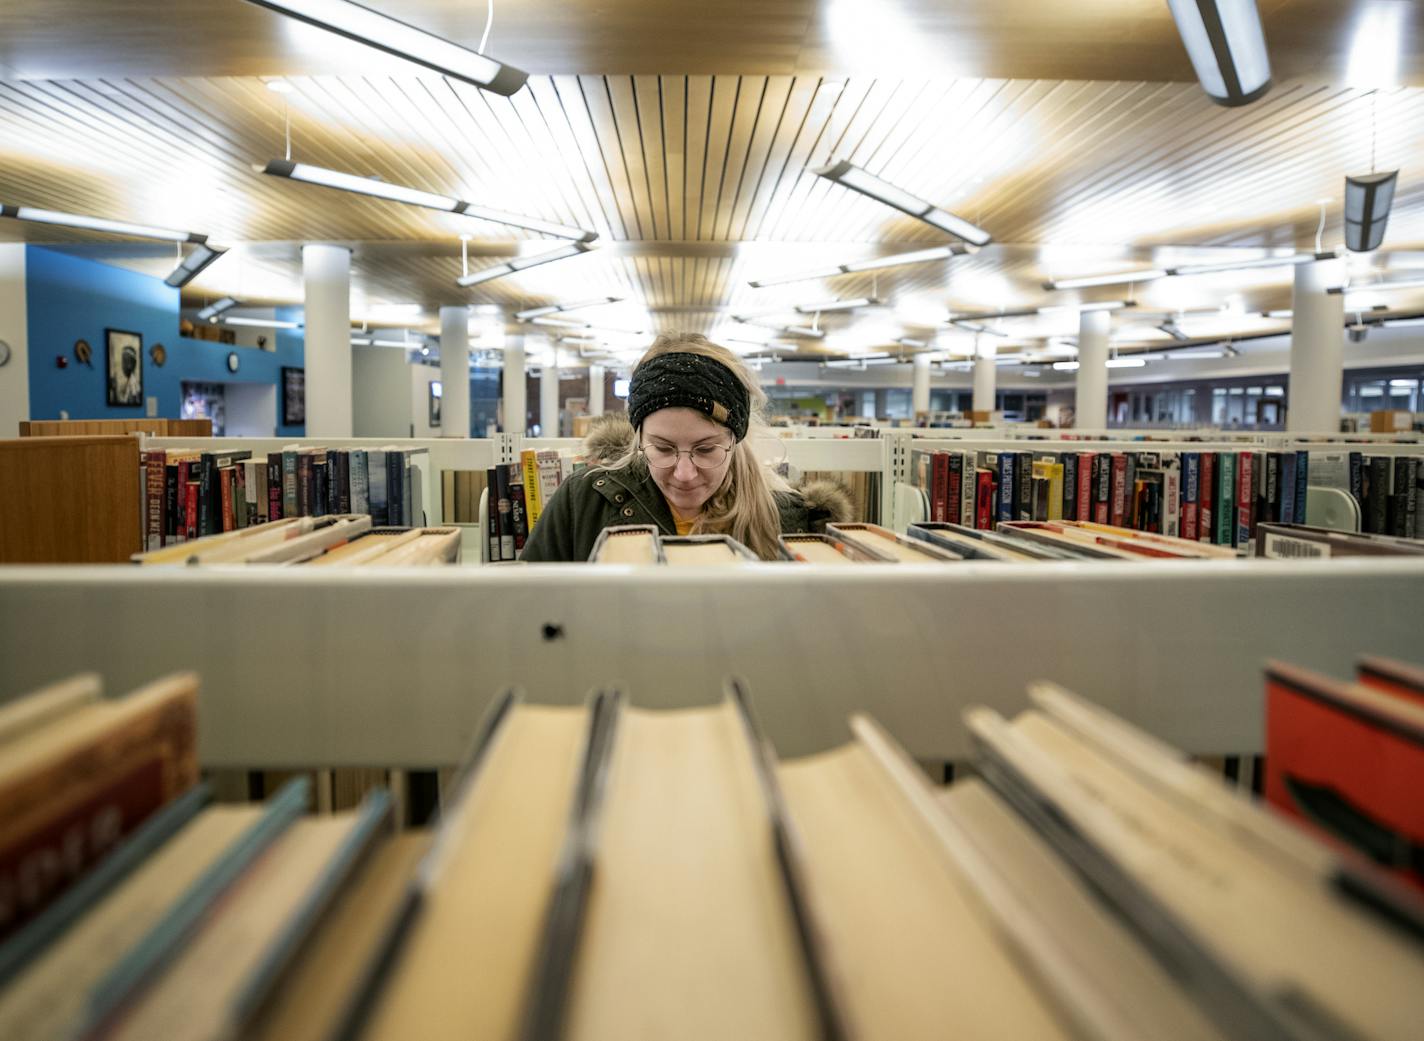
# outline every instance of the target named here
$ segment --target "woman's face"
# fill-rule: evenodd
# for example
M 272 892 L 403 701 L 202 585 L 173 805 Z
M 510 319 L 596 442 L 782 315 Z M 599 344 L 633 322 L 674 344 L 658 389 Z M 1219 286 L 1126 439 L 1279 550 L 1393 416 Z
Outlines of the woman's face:
M 692 462 L 691 450 L 703 445 L 733 446 L 734 442 L 731 432 L 699 411 L 683 407 L 658 410 L 644 418 L 640 440 L 644 449 L 653 444 L 681 451 L 674 466 L 667 468 L 649 467 L 653 479 L 668 502 L 681 517 L 691 517 L 699 513 L 706 502 L 722 484 L 730 463 L 730 453 L 722 453 L 721 461 L 711 469 L 700 469 Z

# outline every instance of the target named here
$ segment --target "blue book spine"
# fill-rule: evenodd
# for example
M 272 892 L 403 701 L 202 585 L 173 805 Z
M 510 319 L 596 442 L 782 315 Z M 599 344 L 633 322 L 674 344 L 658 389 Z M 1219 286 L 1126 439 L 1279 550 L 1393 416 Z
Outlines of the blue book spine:
M 386 452 L 378 450 L 368 452 L 369 512 L 372 518 L 372 524 L 378 526 L 387 524 Z
M 1303 524 L 1308 523 L 1306 515 L 1308 494 L 1309 456 L 1308 451 L 1300 450 L 1295 453 L 1295 493 L 1294 502 L 1295 506 L 1294 519 L 1295 523 Z
M 351 452 L 350 466 L 351 478 L 351 512 L 357 514 L 366 514 L 370 513 L 367 459 L 367 451 L 358 449 Z
M 397 450 L 386 452 L 386 524 L 400 526 L 405 525 L 404 512 L 404 490 L 403 453 Z
M 1279 520 L 1283 523 L 1295 523 L 1295 515 L 1296 479 L 1295 475 L 1296 453 L 1286 452 L 1281 455 L 1279 480 L 1280 502 Z
M 1014 498 L 1016 486 L 1015 477 L 1015 455 L 1010 452 L 999 453 L 999 487 L 997 521 L 1015 521 L 1014 506 Z

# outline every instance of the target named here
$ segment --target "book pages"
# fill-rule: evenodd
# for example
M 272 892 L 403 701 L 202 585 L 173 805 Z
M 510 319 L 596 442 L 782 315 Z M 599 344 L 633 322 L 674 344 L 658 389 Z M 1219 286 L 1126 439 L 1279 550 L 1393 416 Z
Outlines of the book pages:
M 218 1041 L 230 1037 L 239 1024 L 232 1022 L 233 1005 L 251 974 L 261 965 L 270 948 L 350 834 L 359 817 L 354 813 L 328 817 L 307 818 L 294 823 L 248 870 L 166 972 L 125 1011 L 115 1029 L 105 1034 L 109 1041 Z
M 745 561 L 725 543 L 713 541 L 703 542 L 686 542 L 664 541 L 663 548 L 665 563 L 672 566 L 710 566 L 733 565 Z
M 1061 797 L 1087 805 L 1110 821 L 1091 838 L 1201 944 L 1285 1018 L 1332 1019 L 1360 1038 L 1413 1041 L 1424 1018 L 1424 955 L 1403 937 L 1382 929 L 1354 907 L 1321 892 L 1310 878 L 1264 867 L 1259 860 L 1176 804 L 1144 787 L 1130 772 L 1097 753 L 1092 747 L 1036 711 L 1019 715 L 1010 728 L 1034 749 L 1066 771 L 1075 788 Z
M 930 834 L 869 753 L 859 742 L 778 767 L 788 809 L 804 842 L 808 888 L 840 970 L 850 1019 L 862 1041 L 893 1041 L 945 1037 L 1013 1039 L 1017 1041 L 1066 1041 L 1070 1037 L 985 921 L 964 884 Z
M 391 837 L 372 852 L 333 906 L 263 1012 L 244 1037 L 249 1041 L 327 1041 L 350 1002 L 358 996 L 363 974 L 405 896 L 419 860 L 430 848 L 430 833 L 415 830 Z
M 63 935 L 0 994 L 0 1036 L 8 1041 L 42 1041 L 66 1035 L 82 1023 L 90 991 L 109 971 L 120 956 L 142 938 L 180 896 L 262 815 L 261 806 L 210 807 L 159 849 L 127 879 Z
M 605 793 L 592 889 L 574 971 L 564 1037 L 569 1041 L 652 1039 L 806 1041 L 818 1035 L 813 995 L 772 844 L 770 818 L 741 721 L 730 701 L 714 708 L 656 712 L 627 709 L 620 720 Z
M 822 564 L 845 565 L 852 565 L 857 562 L 828 542 L 808 539 L 806 540 L 785 540 L 786 547 L 802 562 Z
M 414 540 L 419 534 L 414 531 L 402 532 L 372 532 L 330 550 L 304 563 L 307 567 L 366 563 L 388 552 L 394 547 Z
M 96 702 L 102 694 L 102 682 L 96 673 L 84 673 L 25 694 L 0 707 L 0 746 L 36 732 L 62 717 L 84 706 Z
M 609 534 L 605 539 L 595 559 L 594 563 L 623 564 L 651 564 L 657 562 L 658 556 L 656 537 L 652 532 L 634 532 Z
M 555 862 L 566 825 L 587 721 L 587 709 L 520 706 L 514 706 L 500 728 L 472 788 L 443 826 L 436 868 L 426 890 L 424 905 L 360 1036 L 367 1041 L 474 1041 L 515 1038 L 522 1013 L 523 1001 L 553 883 Z

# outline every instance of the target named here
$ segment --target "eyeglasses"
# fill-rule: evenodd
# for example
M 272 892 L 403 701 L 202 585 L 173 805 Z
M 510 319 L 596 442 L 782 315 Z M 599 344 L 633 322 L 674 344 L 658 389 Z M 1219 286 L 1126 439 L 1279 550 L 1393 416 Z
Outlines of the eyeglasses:
M 683 454 L 688 455 L 693 465 L 699 469 L 706 470 L 714 469 L 723 464 L 731 450 L 731 445 L 704 444 L 685 451 L 667 445 L 647 444 L 639 447 L 650 467 L 657 469 L 670 469 L 675 467 Z

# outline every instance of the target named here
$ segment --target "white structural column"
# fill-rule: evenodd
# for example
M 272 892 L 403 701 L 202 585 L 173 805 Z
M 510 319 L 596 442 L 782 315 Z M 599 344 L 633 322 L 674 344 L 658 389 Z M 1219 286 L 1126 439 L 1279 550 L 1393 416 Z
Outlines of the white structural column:
M 973 373 L 973 392 L 972 409 L 977 412 L 992 412 L 995 408 L 997 365 L 990 348 L 991 353 L 987 356 L 976 356 Z
M 0 367 L 0 439 L 17 437 L 19 422 L 30 419 L 29 360 L 26 295 L 26 243 L 0 243 L 0 339 L 9 347 L 9 362 Z
M 913 375 L 911 408 L 912 418 L 920 413 L 926 413 L 930 410 L 931 368 L 931 360 L 928 353 L 920 353 L 913 357 Z
M 598 365 L 590 365 L 588 369 L 589 388 L 588 405 L 589 416 L 601 416 L 605 410 L 605 371 L 603 367 Z
M 1107 372 L 1106 363 L 1108 359 L 1111 317 L 1108 311 L 1083 311 L 1079 317 L 1078 362 L 1075 402 L 1075 426 L 1086 429 L 1104 429 L 1107 425 Z
M 561 437 L 559 425 L 559 388 L 560 374 L 558 365 L 556 348 L 550 345 L 546 359 L 541 369 L 540 390 L 540 426 L 543 437 Z
M 526 411 L 525 348 L 521 337 L 512 337 L 506 344 L 503 354 L 502 408 L 503 416 L 502 433 L 525 434 Z
M 1341 285 L 1344 277 L 1344 261 L 1326 260 L 1297 265 L 1295 269 L 1290 357 L 1287 431 L 1294 433 L 1335 433 L 1339 431 L 1341 414 L 1344 340 L 1344 295 L 1327 293 L 1328 287 Z
M 442 397 L 441 435 L 448 437 L 468 438 L 470 434 L 470 413 L 469 338 L 469 308 L 462 306 L 446 306 L 440 308 L 440 346 Z
M 302 250 L 305 293 L 304 339 L 306 404 L 306 435 L 312 437 L 351 437 L 353 432 L 352 357 L 350 339 L 350 252 L 347 248 L 323 244 L 306 244 Z

